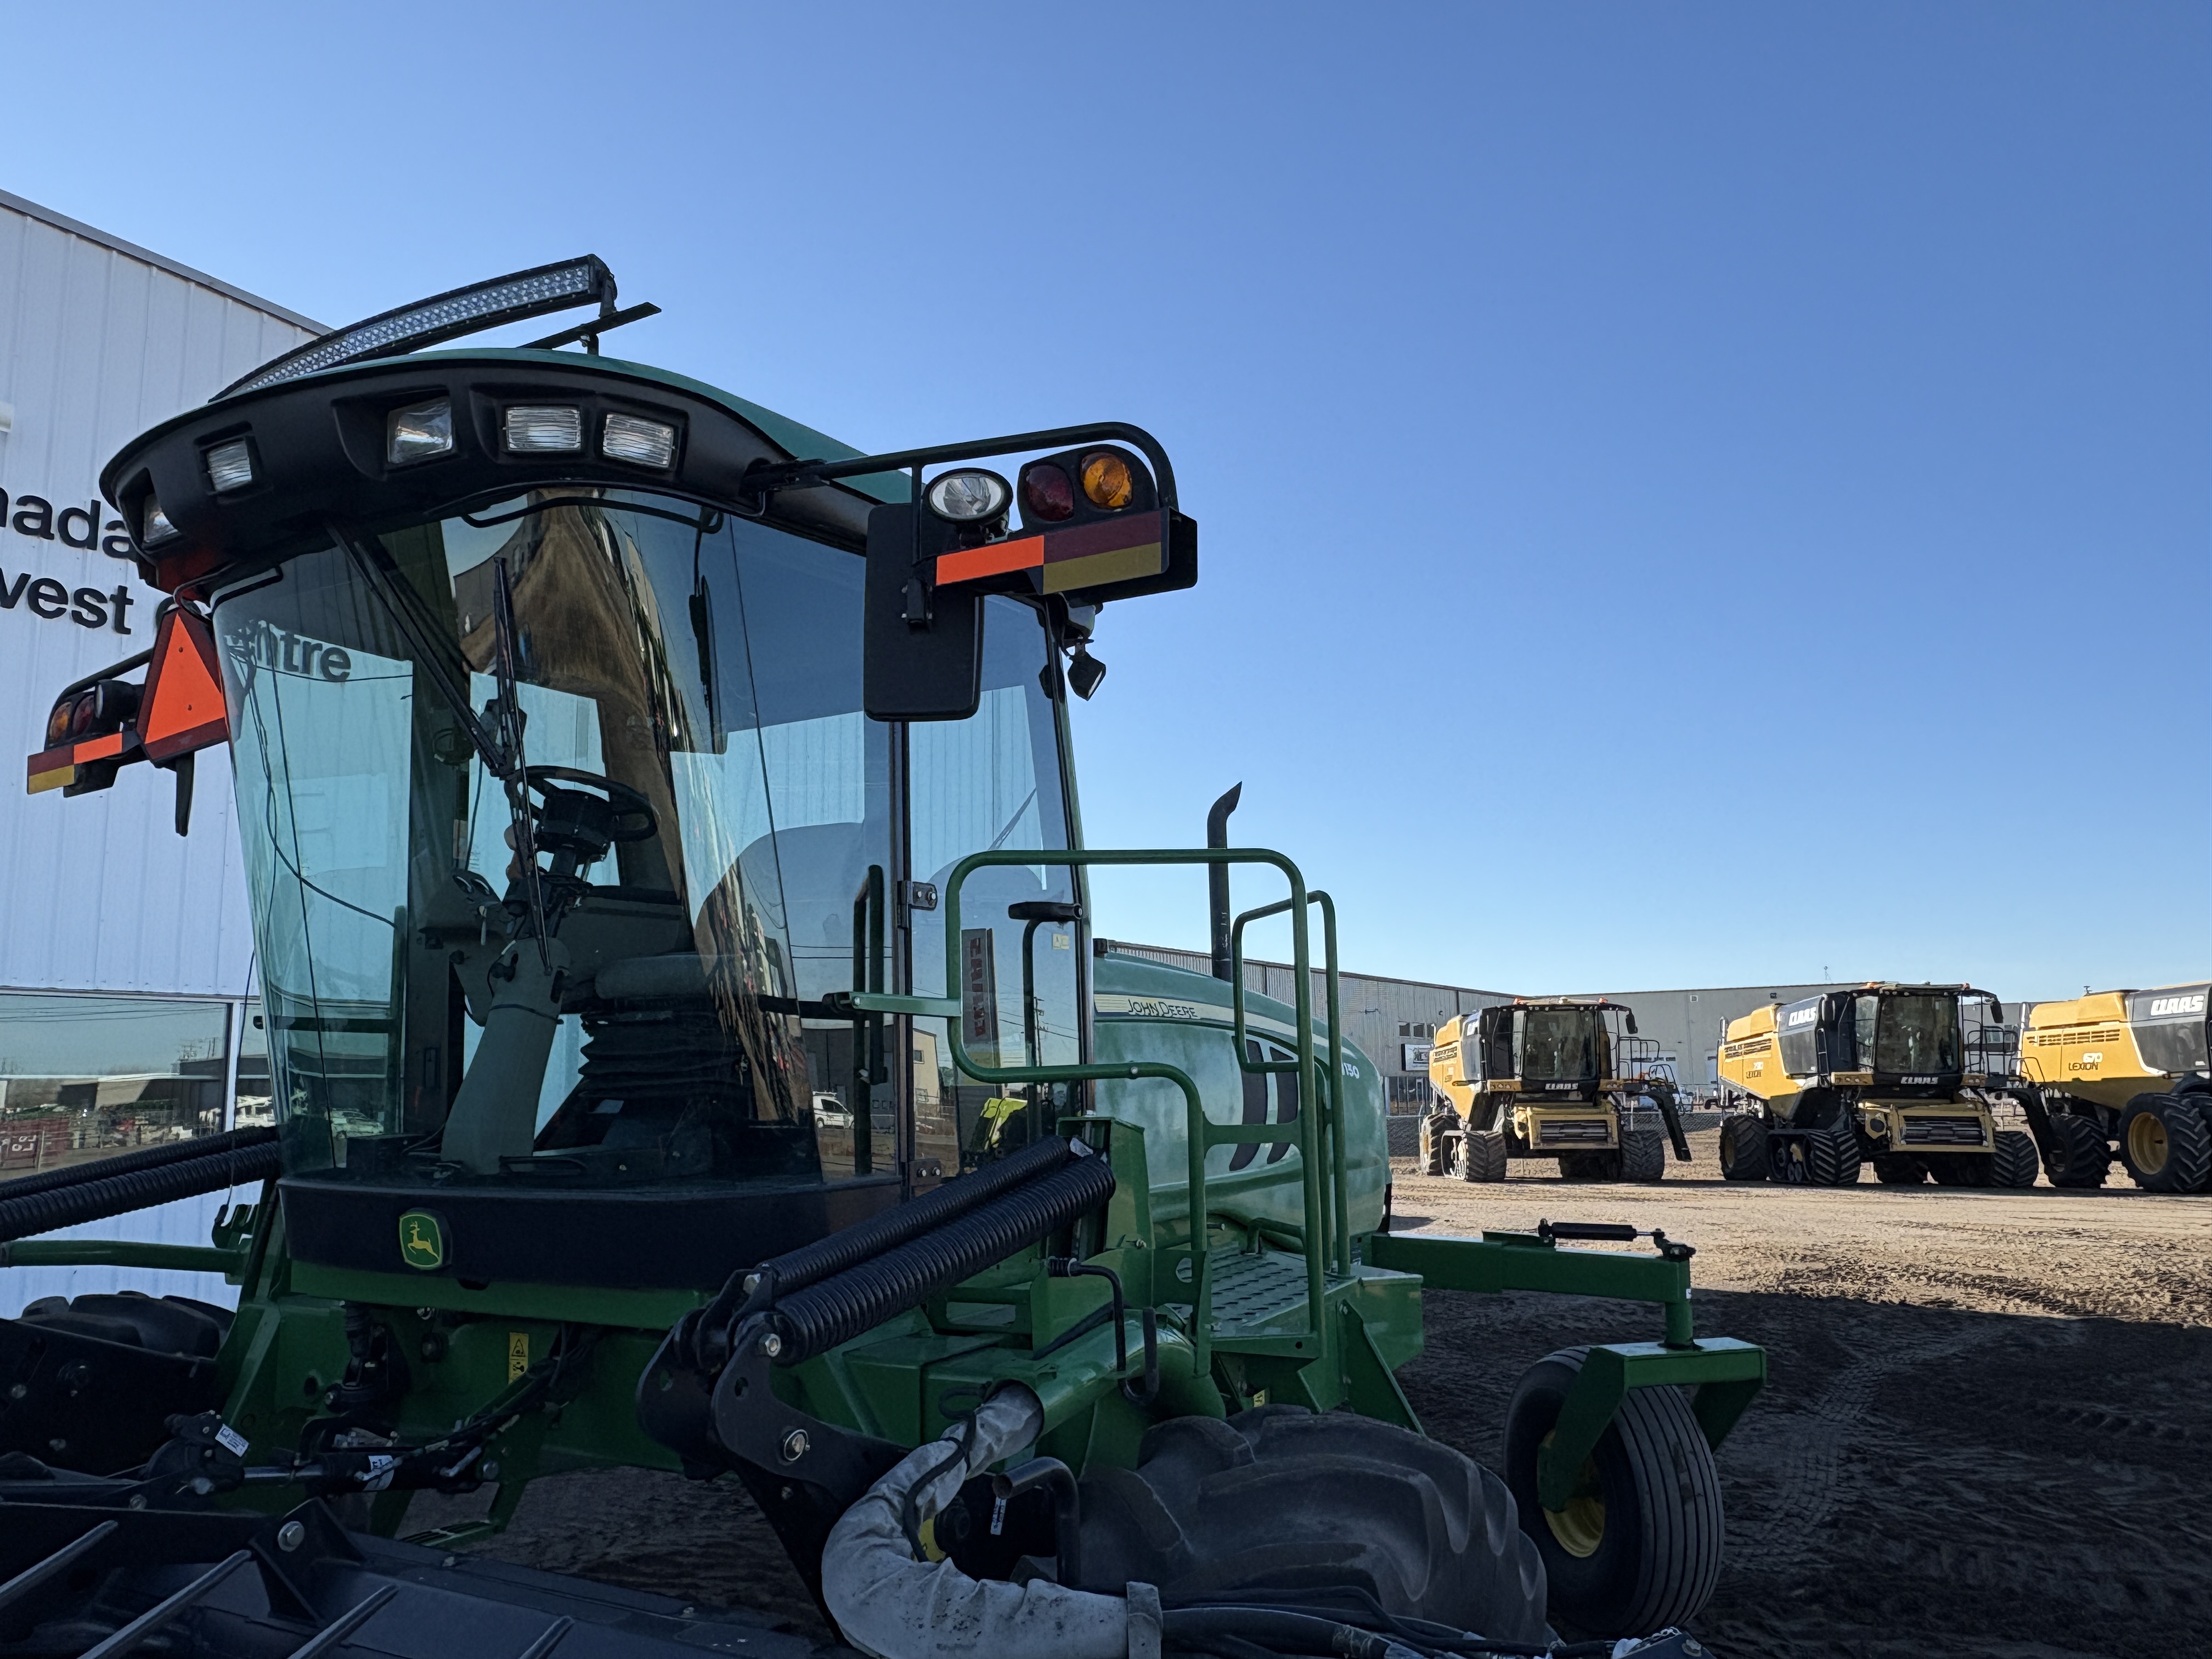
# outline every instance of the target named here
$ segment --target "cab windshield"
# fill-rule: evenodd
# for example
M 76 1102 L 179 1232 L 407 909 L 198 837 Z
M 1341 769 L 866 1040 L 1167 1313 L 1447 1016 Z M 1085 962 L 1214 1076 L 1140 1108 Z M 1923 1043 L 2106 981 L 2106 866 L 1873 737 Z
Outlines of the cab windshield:
M 1961 1070 L 1960 1041 L 1957 998 L 1948 995 L 1891 995 L 1880 998 L 1871 1070 L 1884 1073 L 1954 1074 Z
M 1585 1009 L 1528 1010 L 1522 1017 L 1520 1075 L 1528 1081 L 1582 1081 L 1600 1076 L 1598 1011 Z
M 908 733 L 861 713 L 861 558 L 766 526 L 651 495 L 563 489 L 364 539 L 360 551 L 390 562 L 374 584 L 342 547 L 307 554 L 217 599 L 215 623 L 223 653 L 275 1096 L 289 1167 L 366 1176 L 575 1181 L 878 1179 L 914 1160 L 958 1168 L 963 1083 L 938 1074 L 933 1041 L 916 1041 L 910 1082 L 821 1000 L 855 982 L 855 898 L 894 872 L 893 835 L 903 833 L 921 878 L 981 846 L 1060 848 L 1068 843 L 1054 711 L 1038 680 L 1048 647 L 1036 611 L 1009 599 L 988 605 L 983 707 L 970 721 Z M 551 1054 L 538 1081 L 535 1149 L 475 1178 L 438 1162 L 438 1129 L 477 1054 L 495 969 L 530 915 L 507 787 L 486 766 L 447 686 L 491 726 L 501 642 L 494 599 L 501 569 L 512 601 L 511 658 L 528 765 L 563 769 L 626 810 L 612 849 L 580 869 L 556 924 L 569 959 Z M 1064 867 L 994 870 L 965 894 L 1004 973 L 1021 957 L 1009 903 L 1072 896 Z M 1074 1058 L 1073 954 L 1036 951 L 1035 1039 L 1052 1060 Z M 1019 994 L 996 999 L 1009 1059 L 1025 1044 Z M 914 811 L 893 810 L 902 775 Z

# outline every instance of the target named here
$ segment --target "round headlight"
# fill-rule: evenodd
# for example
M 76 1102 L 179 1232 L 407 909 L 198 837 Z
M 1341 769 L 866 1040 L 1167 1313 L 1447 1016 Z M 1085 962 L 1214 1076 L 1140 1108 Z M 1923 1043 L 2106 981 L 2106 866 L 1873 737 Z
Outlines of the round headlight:
M 1107 451 L 1085 456 L 1081 465 L 1082 485 L 1086 496 L 1097 507 L 1115 511 L 1128 505 L 1135 492 L 1132 470 L 1123 458 Z
M 1023 471 L 1020 482 L 1022 507 L 1025 520 L 1054 523 L 1071 517 L 1075 508 L 1073 487 L 1066 471 L 1052 462 L 1037 462 Z
M 1012 493 L 1006 480 L 996 474 L 982 469 L 959 469 L 942 475 L 928 484 L 924 497 L 931 510 L 941 518 L 962 524 L 976 523 L 997 518 L 1004 513 Z

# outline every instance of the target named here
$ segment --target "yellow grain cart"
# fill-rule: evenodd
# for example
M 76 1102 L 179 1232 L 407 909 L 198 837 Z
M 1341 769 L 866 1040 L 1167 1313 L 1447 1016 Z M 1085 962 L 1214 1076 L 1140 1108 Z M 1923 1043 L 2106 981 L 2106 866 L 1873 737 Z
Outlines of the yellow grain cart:
M 1691 1157 L 1676 1112 L 1674 1079 L 1658 1056 L 1658 1044 L 1637 1036 L 1633 1012 L 1624 1005 L 1592 998 L 1521 999 L 1448 1022 L 1439 1030 L 1430 1059 L 1430 1080 L 1444 1101 L 1421 1126 L 1424 1168 L 1431 1174 L 1452 1173 L 1468 1182 L 1504 1181 L 1511 1158 L 1555 1158 L 1565 1178 L 1655 1182 L 1663 1177 L 1668 1139 L 1680 1162 Z
M 2045 1115 L 2044 1161 L 2054 1186 L 2094 1188 L 2104 1182 L 2114 1149 L 2137 1186 L 2156 1192 L 2198 1192 L 2212 1188 L 2212 1026 L 2208 1025 L 2212 986 L 2203 982 L 2141 990 L 2114 990 L 2034 1006 L 2022 1025 L 2021 1068 Z
M 1966 1069 L 1971 1055 L 2003 1051 L 1988 1034 L 2002 1027 L 2002 1006 L 1993 996 L 1969 987 L 1871 982 L 1862 988 L 1761 1008 L 1727 1025 L 1718 1065 L 1724 1089 L 1749 1107 L 1724 1119 L 1721 1139 L 1722 1173 L 1731 1181 L 1776 1179 L 1818 1185 L 1855 1184 L 1867 1162 L 1885 1184 L 2028 1187 L 2037 1179 L 2039 1148 L 2027 1133 L 1998 1127 L 1995 1112 L 2014 1085 L 2012 1077 Z M 1989 1018 L 1970 1031 L 1962 1022 L 1964 1008 L 1984 1004 Z

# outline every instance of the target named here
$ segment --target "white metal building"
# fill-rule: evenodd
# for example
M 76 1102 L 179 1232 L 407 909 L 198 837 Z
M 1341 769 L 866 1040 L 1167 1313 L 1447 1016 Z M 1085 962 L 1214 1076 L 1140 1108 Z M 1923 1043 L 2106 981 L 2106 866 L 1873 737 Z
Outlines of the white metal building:
M 265 1067 L 250 1009 L 253 954 L 226 750 L 201 757 L 190 837 L 174 835 L 170 777 L 131 768 L 110 792 L 75 800 L 23 793 L 21 759 L 43 746 L 43 720 L 63 685 L 147 648 L 159 594 L 141 584 L 122 549 L 122 526 L 98 495 L 99 469 L 129 437 L 213 394 L 254 367 L 325 331 L 312 320 L 19 198 L 0 191 L 0 752 L 15 769 L 0 785 L 0 1194 L 9 1177 L 230 1125 L 241 1097 L 265 1109 Z M 20 1268 L 0 1273 L 0 1315 L 36 1297 L 129 1286 L 229 1301 L 234 1295 L 209 1276 Z M 203 1244 L 222 1194 L 93 1228 L 91 1231 Z

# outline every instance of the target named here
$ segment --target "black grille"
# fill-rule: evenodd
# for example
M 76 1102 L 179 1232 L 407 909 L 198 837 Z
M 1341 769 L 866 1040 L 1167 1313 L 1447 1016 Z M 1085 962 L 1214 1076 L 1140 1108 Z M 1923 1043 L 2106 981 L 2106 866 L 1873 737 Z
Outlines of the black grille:
M 1540 1145 L 1607 1145 L 1611 1139 L 1607 1120 L 1601 1118 L 1590 1120 L 1557 1120 L 1540 1122 L 1536 1142 Z
M 1904 1120 L 1903 1139 L 1907 1146 L 1986 1146 L 1980 1118 L 1972 1115 L 1908 1115 Z

